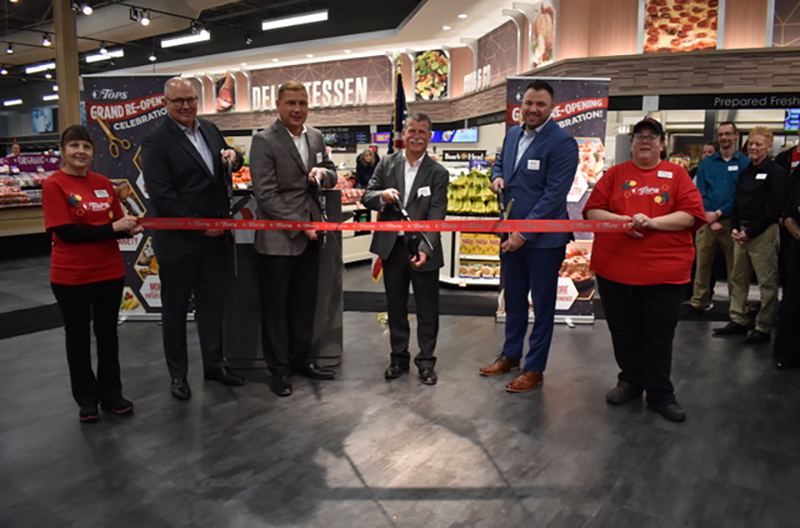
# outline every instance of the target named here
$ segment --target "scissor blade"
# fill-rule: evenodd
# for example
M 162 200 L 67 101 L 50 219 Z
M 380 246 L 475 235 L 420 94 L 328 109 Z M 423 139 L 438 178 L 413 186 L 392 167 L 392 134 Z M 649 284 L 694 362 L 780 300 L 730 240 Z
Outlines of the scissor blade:
M 515 200 L 516 199 L 512 198 L 507 205 L 504 212 L 503 217 L 504 220 L 509 220 L 510 216 Z

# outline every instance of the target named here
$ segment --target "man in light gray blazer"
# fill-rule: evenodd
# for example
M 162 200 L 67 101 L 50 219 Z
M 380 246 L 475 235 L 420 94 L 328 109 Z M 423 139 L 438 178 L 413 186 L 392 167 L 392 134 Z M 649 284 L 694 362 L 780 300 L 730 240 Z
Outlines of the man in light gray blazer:
M 257 231 L 255 247 L 259 254 L 258 271 L 262 318 L 262 340 L 265 359 L 272 374 L 272 390 L 281 397 L 292 394 L 290 371 L 315 379 L 333 379 L 334 371 L 318 367 L 311 353 L 319 268 L 319 234 L 313 229 L 307 230 Z M 271 126 L 253 137 L 250 158 L 250 164 L 259 219 L 295 221 L 320 221 L 322 217 L 319 201 L 321 188 L 332 188 L 337 180 L 335 167 L 325 150 L 322 135 L 317 129 L 304 125 L 308 115 L 308 94 L 303 84 L 291 81 L 280 86 L 276 105 L 280 117 Z
M 436 360 L 434 353 L 438 334 L 439 318 L 439 270 L 444 264 L 439 232 L 425 232 L 432 249 L 420 234 L 389 232 L 374 232 L 371 250 L 382 258 L 390 329 L 391 363 L 384 373 L 387 379 L 397 378 L 410 369 L 410 354 L 408 350 L 410 334 L 407 305 L 409 284 L 413 285 L 418 325 L 418 343 L 421 350 L 414 359 L 422 383 L 435 384 L 438 378 L 434 368 Z M 398 206 L 403 206 L 412 220 L 443 220 L 446 216 L 449 174 L 443 166 L 427 156 L 426 151 L 431 138 L 431 120 L 423 113 L 414 113 L 407 118 L 403 134 L 406 149 L 381 158 L 362 198 L 362 204 L 371 209 L 380 211 L 379 221 L 396 221 L 402 219 Z

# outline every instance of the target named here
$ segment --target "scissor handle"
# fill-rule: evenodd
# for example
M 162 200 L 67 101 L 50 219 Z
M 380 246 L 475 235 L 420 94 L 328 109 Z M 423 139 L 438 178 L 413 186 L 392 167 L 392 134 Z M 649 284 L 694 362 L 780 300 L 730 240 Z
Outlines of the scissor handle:
M 109 151 L 113 158 L 118 158 L 120 154 L 120 151 L 118 146 L 114 141 L 110 141 L 109 144 Z
M 123 149 L 128 150 L 130 149 L 131 145 L 130 141 L 126 139 L 123 139 L 119 140 Z

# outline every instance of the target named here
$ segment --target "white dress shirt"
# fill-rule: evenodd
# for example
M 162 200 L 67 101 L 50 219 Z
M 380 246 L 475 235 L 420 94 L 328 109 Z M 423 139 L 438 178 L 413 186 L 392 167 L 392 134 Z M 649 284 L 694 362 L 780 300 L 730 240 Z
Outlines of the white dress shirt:
M 191 144 L 195 147 L 208 168 L 210 173 L 214 176 L 214 169 L 213 154 L 200 130 L 200 123 L 197 121 L 194 122 L 194 130 L 190 129 L 177 121 L 173 120 L 181 129 L 189 140 Z
M 303 161 L 305 170 L 310 170 L 308 141 L 307 140 L 307 127 L 303 124 L 303 129 L 299 136 L 296 136 L 291 133 L 287 127 L 286 129 L 293 141 L 300 155 L 301 160 Z
M 411 189 L 420 167 L 423 160 L 427 155 L 426 153 L 417 160 L 417 162 L 412 165 L 407 158 L 405 151 L 403 151 L 404 161 L 404 183 L 405 181 L 404 194 L 402 203 L 404 207 L 408 204 L 410 196 Z

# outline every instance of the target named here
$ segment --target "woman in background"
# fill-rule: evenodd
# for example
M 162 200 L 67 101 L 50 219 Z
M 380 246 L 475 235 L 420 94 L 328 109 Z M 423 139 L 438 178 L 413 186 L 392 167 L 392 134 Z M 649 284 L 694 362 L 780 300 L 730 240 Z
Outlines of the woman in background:
M 79 418 L 81 422 L 96 422 L 99 418 L 98 403 L 115 414 L 124 415 L 133 413 L 133 404 L 123 397 L 118 354 L 117 319 L 123 291 L 125 270 L 117 239 L 132 236 L 142 231 L 135 217 L 125 215 L 110 180 L 89 170 L 93 158 L 94 142 L 84 126 L 71 126 L 63 133 L 61 141 L 62 168 L 44 181 L 42 198 L 46 229 L 51 233 L 52 243 L 50 281 L 65 323 L 66 346 L 73 397 L 80 407 Z M 97 375 L 93 371 L 90 350 L 90 326 L 92 319 L 97 345 Z
M 366 149 L 357 157 L 356 164 L 356 170 L 355 174 L 356 184 L 356 188 L 366 188 L 368 183 L 371 178 L 380 157 L 370 149 Z

